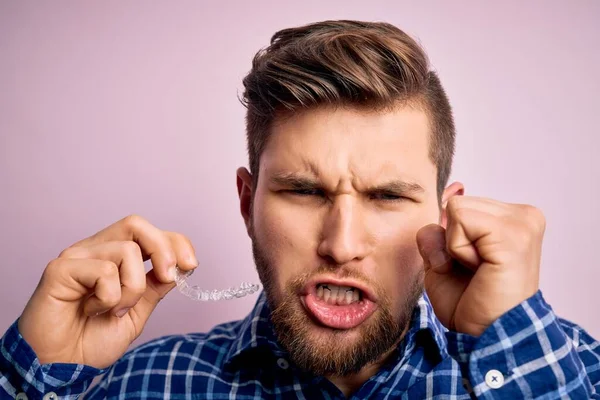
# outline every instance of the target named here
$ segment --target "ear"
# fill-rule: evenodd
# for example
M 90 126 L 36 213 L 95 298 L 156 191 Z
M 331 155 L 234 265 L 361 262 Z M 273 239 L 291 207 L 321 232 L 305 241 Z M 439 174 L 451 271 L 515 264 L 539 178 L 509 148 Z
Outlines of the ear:
M 240 211 L 245 223 L 247 231 L 249 232 L 250 226 L 250 221 L 252 202 L 252 176 L 248 170 L 243 167 L 239 167 L 236 172 L 237 176 L 237 186 L 238 194 L 240 202 Z
M 455 196 L 460 196 L 464 195 L 465 188 L 463 184 L 459 182 L 454 182 L 445 189 L 442 195 L 442 210 L 440 216 L 440 220 L 439 224 L 444 228 L 447 228 L 447 206 L 449 199 Z

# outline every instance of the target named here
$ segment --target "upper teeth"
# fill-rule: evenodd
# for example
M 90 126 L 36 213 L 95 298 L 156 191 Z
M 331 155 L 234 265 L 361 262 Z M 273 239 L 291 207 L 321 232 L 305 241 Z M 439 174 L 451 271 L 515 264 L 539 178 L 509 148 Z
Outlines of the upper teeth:
M 340 286 L 329 284 L 317 284 L 317 297 L 321 299 L 330 304 L 335 304 L 339 305 L 350 304 L 360 300 L 360 290 L 356 288 L 347 286 Z

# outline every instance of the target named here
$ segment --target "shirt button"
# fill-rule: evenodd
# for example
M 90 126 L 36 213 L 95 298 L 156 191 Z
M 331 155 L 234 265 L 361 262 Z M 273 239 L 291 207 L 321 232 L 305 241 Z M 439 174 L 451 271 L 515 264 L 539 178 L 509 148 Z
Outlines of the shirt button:
M 279 358 L 277 361 L 277 364 L 280 368 L 285 370 L 288 369 L 289 365 L 288 361 L 283 358 Z
M 497 389 L 503 386 L 504 382 L 504 378 L 503 374 L 498 371 L 499 370 L 492 370 L 488 371 L 485 377 L 485 381 L 488 386 L 493 389 Z
M 50 392 L 43 396 L 43 400 L 58 400 L 58 396 L 54 392 Z
M 24 392 L 20 392 L 20 394 L 19 392 L 15 398 L 15 400 L 28 400 L 28 396 Z

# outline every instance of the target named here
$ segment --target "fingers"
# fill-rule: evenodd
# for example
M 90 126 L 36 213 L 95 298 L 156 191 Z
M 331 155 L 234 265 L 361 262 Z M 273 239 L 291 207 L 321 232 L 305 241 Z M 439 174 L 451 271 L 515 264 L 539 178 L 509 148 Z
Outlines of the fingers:
M 451 271 L 452 267 L 452 260 L 446 249 L 446 230 L 441 226 L 437 224 L 430 224 L 420 229 L 417 233 L 417 242 L 419 251 L 424 261 L 425 268 L 426 272 L 431 269 L 438 273 L 446 273 Z
M 421 254 L 428 262 L 429 266 L 439 272 L 449 271 L 450 265 L 447 259 L 448 255 L 457 261 L 463 266 L 474 271 L 482 264 L 484 256 L 488 254 L 487 261 L 497 265 L 501 263 L 497 256 L 502 253 L 496 250 L 502 237 L 499 233 L 507 230 L 507 228 L 525 220 L 527 225 L 535 225 L 528 221 L 528 215 L 532 215 L 532 219 L 536 218 L 536 213 L 526 206 L 504 203 L 485 198 L 468 196 L 453 196 L 446 205 L 447 225 L 445 230 L 436 224 L 432 224 L 425 227 L 418 233 L 417 238 Z M 526 242 L 520 238 L 516 238 L 517 241 Z M 492 238 L 492 232 L 497 234 Z
M 169 239 L 171 247 L 175 253 L 177 264 L 181 270 L 188 271 L 198 267 L 198 261 L 195 255 L 195 250 L 190 240 L 185 236 L 179 233 L 173 232 L 165 232 L 165 233 Z
M 177 265 L 184 271 L 192 270 L 197 267 L 198 263 L 193 246 L 187 237 L 179 233 L 161 231 L 140 217 L 130 217 L 110 226 L 91 237 L 78 242 L 60 254 L 58 259 L 72 259 L 85 260 L 86 266 L 90 260 L 107 260 L 117 266 L 118 273 L 117 278 L 120 289 L 120 298 L 110 311 L 114 315 L 121 317 L 137 304 L 145 295 L 144 302 L 148 303 L 147 307 L 142 307 L 142 312 L 151 312 L 158 302 L 174 287 L 175 266 Z M 145 273 L 144 260 L 152 259 L 153 268 L 149 274 Z
M 494 248 L 498 246 L 497 239 L 493 238 L 492 232 L 497 232 L 501 231 L 504 220 L 490 213 L 478 209 L 468 208 L 460 208 L 452 211 L 449 215 L 446 233 L 447 248 L 452 257 L 460 261 L 461 264 L 473 270 L 477 269 L 483 261 L 482 254 L 494 253 Z M 494 262 L 493 258 L 486 261 Z
M 447 273 L 452 271 L 454 259 L 462 265 L 473 271 L 477 269 L 482 260 L 475 244 L 478 239 L 486 235 L 488 231 L 490 216 L 476 210 L 463 209 L 452 215 L 450 213 L 446 230 L 438 224 L 430 224 L 420 229 L 417 233 L 417 242 L 420 253 L 424 260 L 426 271 L 430 269 L 438 273 Z M 474 224 L 470 220 L 474 218 L 484 221 Z M 465 223 L 470 224 L 467 231 L 465 227 Z M 467 222 L 465 220 L 465 214 L 469 214 Z
M 83 311 L 86 315 L 91 316 L 106 312 L 117 305 L 121 298 L 121 291 L 118 266 L 113 262 L 108 260 L 87 260 L 83 265 L 79 259 L 56 259 L 49 264 L 44 273 L 42 284 L 48 286 L 47 290 L 51 296 L 63 300 L 77 301 L 81 297 L 92 291 L 94 293 L 84 301 Z M 71 291 L 62 291 L 53 284 L 57 282 L 68 282 L 70 288 L 75 289 L 77 294 L 69 298 Z M 71 284 L 75 282 L 75 288 Z
M 157 305 L 166 295 L 171 290 L 177 285 L 174 283 L 163 283 L 157 277 L 154 270 L 150 270 L 145 276 L 147 289 L 140 300 L 133 309 L 132 318 L 136 318 L 136 322 L 143 325 L 147 320 Z M 172 244 L 174 250 L 177 255 L 178 265 L 181 269 L 186 271 L 194 269 L 198 266 L 198 262 L 195 256 L 195 252 L 191 243 L 185 236 L 175 232 L 166 232 Z
M 140 318 L 140 322 L 144 322 L 150 315 L 156 306 L 176 285 L 175 283 L 163 283 L 158 279 L 154 270 L 150 270 L 146 275 L 146 290 L 140 302 L 137 303 L 134 309 L 136 315 Z M 182 270 L 187 271 L 194 269 L 198 266 L 198 261 L 196 258 L 194 249 L 189 239 L 180 233 L 172 232 L 165 232 L 170 240 L 174 250 L 177 255 L 177 264 Z
M 136 325 L 140 326 L 144 326 L 151 314 L 159 303 L 166 295 L 169 291 L 176 287 L 176 283 L 163 283 L 158 280 L 153 269 L 146 274 L 146 290 L 141 298 L 132 309 L 130 315 Z
M 78 259 L 108 260 L 115 264 L 118 269 L 117 279 L 120 287 L 120 299 L 111 312 L 118 317 L 122 316 L 139 301 L 146 289 L 145 269 L 140 248 L 134 241 L 116 241 L 97 244 L 86 247 L 75 247 L 65 250 L 61 256 L 62 258 Z
M 507 203 L 503 203 L 489 198 L 470 196 L 454 196 L 448 200 L 447 207 L 447 211 L 451 213 L 463 209 L 469 209 L 476 210 L 500 217 L 510 214 L 510 205 Z
M 141 251 L 143 261 L 150 259 L 154 268 L 156 277 L 163 283 L 173 282 L 176 272 L 175 267 L 178 262 L 183 269 L 190 270 L 198 264 L 195 258 L 194 250 L 188 240 L 182 235 L 163 231 L 154 226 L 145 219 L 136 215 L 131 215 L 111 225 L 88 238 L 76 243 L 71 247 L 89 247 L 111 241 L 132 241 L 138 244 Z
M 176 283 L 163 283 L 157 277 L 154 270 L 150 270 L 146 275 L 146 290 L 138 303 L 133 308 L 133 312 L 131 316 L 135 323 L 143 326 L 160 301 L 165 297 L 167 293 L 175 287 Z M 197 268 L 198 264 L 192 244 L 185 236 L 174 232 L 166 232 L 177 255 L 178 264 L 182 270 L 189 270 Z

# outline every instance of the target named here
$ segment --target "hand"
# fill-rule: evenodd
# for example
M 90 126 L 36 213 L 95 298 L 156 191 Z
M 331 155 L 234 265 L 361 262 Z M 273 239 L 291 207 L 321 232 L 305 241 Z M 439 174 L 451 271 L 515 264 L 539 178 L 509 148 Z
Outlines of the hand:
M 160 300 L 177 285 L 173 282 L 175 264 L 183 270 L 193 270 L 197 265 L 194 249 L 187 238 L 178 233 L 161 231 L 140 216 L 129 216 L 66 249 L 55 259 L 48 264 L 36 289 L 19 319 L 18 327 L 21 334 L 34 350 L 41 364 L 58 362 L 84 364 L 98 368 L 108 367 L 121 357 L 133 341 L 140 335 L 146 322 Z M 145 274 L 144 261 L 151 259 L 153 268 Z
M 478 336 L 499 317 L 536 293 L 539 287 L 539 275 L 542 241 L 545 230 L 545 218 L 539 209 L 526 205 L 501 203 L 490 199 L 462 196 L 454 196 L 447 203 L 446 211 L 447 221 L 446 228 L 436 224 L 426 225 L 417 234 L 417 241 L 425 266 L 425 288 L 438 318 L 448 329 Z

